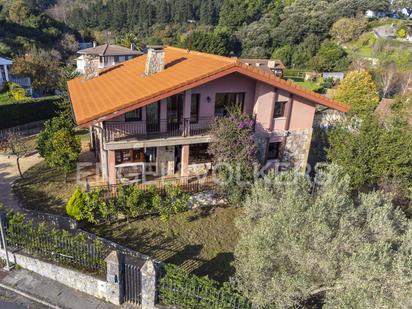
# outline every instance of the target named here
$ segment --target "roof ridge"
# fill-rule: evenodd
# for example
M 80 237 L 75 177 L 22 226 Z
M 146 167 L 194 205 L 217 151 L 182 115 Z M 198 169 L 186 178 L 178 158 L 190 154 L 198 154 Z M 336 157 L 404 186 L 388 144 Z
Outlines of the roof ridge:
M 211 58 L 213 58 L 225 61 L 234 63 L 238 61 L 238 58 L 231 58 L 224 56 L 212 54 L 209 53 L 192 50 L 186 49 L 181 48 L 172 46 L 166 46 L 166 49 L 170 49 L 182 52 L 190 53 L 196 55 L 203 56 Z
M 109 43 L 106 43 L 104 49 L 102 53 L 102 56 L 104 56 L 109 46 Z

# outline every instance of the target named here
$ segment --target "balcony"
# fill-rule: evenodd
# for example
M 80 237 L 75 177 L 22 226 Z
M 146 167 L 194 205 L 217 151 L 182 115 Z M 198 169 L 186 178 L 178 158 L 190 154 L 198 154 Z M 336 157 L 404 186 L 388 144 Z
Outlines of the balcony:
M 191 124 L 190 119 L 184 119 L 179 122 L 174 122 L 169 120 L 149 121 L 121 122 L 106 122 L 104 125 L 104 134 L 106 142 L 121 141 L 130 139 L 143 140 L 157 139 L 162 138 L 181 137 L 207 135 L 214 121 L 214 117 L 206 117 L 202 118 L 199 118 L 197 122 Z

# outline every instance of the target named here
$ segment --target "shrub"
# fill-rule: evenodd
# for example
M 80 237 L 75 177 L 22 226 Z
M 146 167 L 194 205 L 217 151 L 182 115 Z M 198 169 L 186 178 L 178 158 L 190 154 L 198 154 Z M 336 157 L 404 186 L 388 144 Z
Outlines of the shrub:
M 160 207 L 158 208 L 160 215 L 161 220 L 165 222 L 169 220 L 172 215 L 183 212 L 188 210 L 189 195 L 183 192 L 181 188 L 177 186 L 168 185 L 165 187 L 166 193 L 160 203 Z
M 117 198 L 116 202 L 119 207 L 124 213 L 128 218 L 135 218 L 140 215 L 146 212 L 148 208 L 147 205 L 148 201 L 146 192 L 145 192 L 134 185 L 126 185 L 124 186 L 119 186 L 117 193 Z
M 71 217 L 79 221 L 83 219 L 83 216 L 82 212 L 84 208 L 85 202 L 85 197 L 83 192 L 80 187 L 77 187 L 73 194 L 69 200 L 66 206 L 66 213 Z
M 396 33 L 397 37 L 403 39 L 405 39 L 407 36 L 407 31 L 406 29 L 402 27 L 403 28 L 398 29 Z
M 235 288 L 226 282 L 221 287 L 217 282 L 206 277 L 200 277 L 193 275 L 174 265 L 164 264 L 162 271 L 162 276 L 159 281 L 159 296 L 160 302 L 164 305 L 184 306 L 186 308 L 251 308 L 250 304 L 248 300 L 237 292 Z

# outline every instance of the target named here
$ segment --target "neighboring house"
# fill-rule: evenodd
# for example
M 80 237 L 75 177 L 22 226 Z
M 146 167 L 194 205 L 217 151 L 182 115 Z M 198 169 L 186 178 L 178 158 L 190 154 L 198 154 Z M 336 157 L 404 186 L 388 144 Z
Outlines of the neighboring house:
M 246 64 L 235 58 L 230 58 L 175 48 L 167 48 L 148 49 L 148 54 L 112 68 L 100 71 L 98 76 L 89 80 L 81 77 L 69 81 L 68 87 L 75 120 L 78 126 L 91 128 L 92 142 L 99 158 L 103 177 L 111 184 L 136 177 L 144 181 L 149 173 L 153 177 L 178 175 L 184 177 L 197 173 L 206 173 L 210 168 L 211 159 L 207 153 L 207 148 L 211 138 L 208 132 L 216 117 L 226 117 L 229 105 L 238 104 L 247 113 L 256 118 L 255 137 L 260 150 L 262 164 L 274 164 L 285 161 L 289 167 L 301 171 L 305 170 L 310 146 L 315 109 L 318 104 L 344 112 L 348 111 L 348 107 L 277 77 L 273 74 Z
M 263 70 L 267 71 L 268 73 L 272 73 L 279 77 L 283 77 L 284 71 L 286 68 L 282 61 L 277 59 L 240 59 L 241 62 L 252 67 L 256 67 Z
M 93 47 L 80 50 L 77 53 L 80 55 L 77 59 L 77 71 L 82 74 L 86 74 L 88 64 L 91 62 L 96 63 L 96 69 L 101 69 L 118 64 L 143 54 L 142 53 L 131 48 L 126 48 L 118 45 L 106 44 L 97 46 L 94 42 Z
M 332 78 L 335 81 L 342 81 L 344 78 L 345 77 L 345 73 L 343 72 L 324 72 L 323 71 L 322 76 L 324 79 L 328 79 Z
M 10 72 L 13 61 L 7 58 L 1 57 L 0 58 L 0 88 L 1 90 L 5 82 L 10 82 L 15 83 L 21 86 L 26 92 L 26 94 L 31 96 L 33 91 L 32 92 L 31 78 L 29 77 L 12 75 Z
M 365 17 L 370 18 L 382 18 L 387 16 L 388 14 L 387 12 L 381 11 L 367 10 L 365 13 Z
M 12 63 L 13 63 L 12 60 L 8 59 L 9 58 L 0 57 L 0 84 L 3 84 L 4 82 L 8 82 L 10 78 L 9 74 Z

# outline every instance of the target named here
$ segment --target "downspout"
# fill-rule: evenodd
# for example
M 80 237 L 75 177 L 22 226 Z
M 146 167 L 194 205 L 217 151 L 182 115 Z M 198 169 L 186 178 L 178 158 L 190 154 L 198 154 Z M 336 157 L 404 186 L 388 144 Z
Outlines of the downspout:
M 285 128 L 285 135 L 283 139 L 282 154 L 282 161 L 284 156 L 286 147 L 287 139 L 290 133 L 289 131 L 290 129 L 291 119 L 293 107 L 294 98 L 292 93 L 291 95 L 290 93 L 289 98 L 287 105 L 286 119 Z

